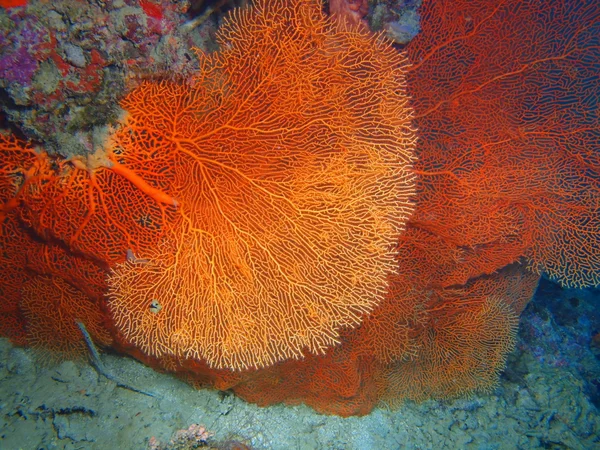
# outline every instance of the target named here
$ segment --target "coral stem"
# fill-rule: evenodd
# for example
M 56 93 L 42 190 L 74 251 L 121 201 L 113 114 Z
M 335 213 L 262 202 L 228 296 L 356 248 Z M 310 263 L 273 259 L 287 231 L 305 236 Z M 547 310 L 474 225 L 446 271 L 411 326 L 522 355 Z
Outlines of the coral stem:
M 132 170 L 117 162 L 111 161 L 108 167 L 117 174 L 127 179 L 143 192 L 158 202 L 161 203 L 177 207 L 178 203 L 175 199 L 164 192 L 150 185 Z

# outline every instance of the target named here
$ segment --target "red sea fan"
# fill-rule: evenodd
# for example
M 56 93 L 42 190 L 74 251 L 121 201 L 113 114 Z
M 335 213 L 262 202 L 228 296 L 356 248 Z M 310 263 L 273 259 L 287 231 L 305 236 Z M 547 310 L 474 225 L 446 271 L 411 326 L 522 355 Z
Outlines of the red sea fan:
M 598 284 L 600 280 L 600 253 L 598 246 L 600 223 L 600 129 L 598 112 L 600 57 L 600 9 L 595 1 L 543 1 L 425 1 L 422 13 L 422 32 L 408 47 L 411 63 L 409 86 L 416 112 L 416 123 L 420 135 L 417 170 L 420 175 L 418 205 L 410 226 L 431 234 L 430 241 L 452 246 L 461 254 L 455 277 L 447 272 L 444 283 L 463 282 L 470 277 L 491 272 L 524 256 L 528 257 L 530 266 L 567 285 L 582 287 Z

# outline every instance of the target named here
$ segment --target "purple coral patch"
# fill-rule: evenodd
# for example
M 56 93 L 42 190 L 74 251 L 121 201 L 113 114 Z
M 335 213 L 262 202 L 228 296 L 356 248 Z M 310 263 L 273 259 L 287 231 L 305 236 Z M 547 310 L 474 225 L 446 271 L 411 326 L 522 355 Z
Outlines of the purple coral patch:
M 37 55 L 40 50 L 42 45 L 46 43 L 44 37 L 46 33 L 39 30 L 37 20 L 32 17 L 27 17 L 27 20 L 19 20 L 15 22 L 18 25 L 6 35 L 0 35 L 0 78 L 9 83 L 14 82 L 24 85 L 30 84 L 33 76 L 38 68 L 39 63 Z

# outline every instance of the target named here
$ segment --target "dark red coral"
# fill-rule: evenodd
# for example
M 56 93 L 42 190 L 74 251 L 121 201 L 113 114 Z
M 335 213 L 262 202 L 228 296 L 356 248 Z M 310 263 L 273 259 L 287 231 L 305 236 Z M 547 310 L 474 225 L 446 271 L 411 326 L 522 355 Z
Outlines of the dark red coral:
M 532 1 L 513 2 L 426 1 L 422 13 L 423 32 L 407 47 L 412 64 L 409 86 L 416 110 L 415 122 L 420 132 L 419 159 L 416 172 L 421 176 L 417 211 L 410 225 L 430 235 L 429 240 L 452 246 L 460 257 L 460 265 L 447 269 L 448 283 L 487 273 L 526 256 L 531 266 L 566 284 L 584 286 L 598 284 L 600 269 L 597 234 L 600 227 L 600 138 L 597 100 L 600 96 L 600 86 L 596 81 L 599 65 L 600 10 L 594 2 Z
M 155 366 L 174 371 L 199 384 L 231 390 L 260 405 L 304 402 L 323 412 L 345 415 L 368 413 L 380 400 L 396 403 L 406 398 L 448 397 L 493 387 L 513 342 L 517 318 L 534 291 L 539 276 L 526 268 L 545 272 L 567 285 L 583 286 L 599 284 L 600 172 L 597 74 L 600 60 L 600 9 L 590 1 L 428 1 L 423 5 L 423 33 L 407 48 L 413 64 L 408 81 L 420 134 L 416 210 L 397 244 L 397 273 L 390 276 L 388 293 L 357 329 L 340 331 L 340 345 L 326 350 L 324 355 L 305 354 L 301 361 L 283 361 L 260 370 L 237 371 L 210 368 L 206 361 L 171 357 L 151 358 L 119 337 L 118 347 Z M 115 149 L 112 162 L 96 165 L 81 161 L 51 161 L 24 147 L 20 169 L 0 171 L 10 195 L 3 199 L 3 245 L 14 252 L 17 269 L 24 263 L 15 252 L 23 235 L 13 232 L 21 218 L 44 238 L 62 241 L 65 247 L 109 264 L 123 259 L 126 249 L 152 248 L 158 240 L 164 214 L 173 214 L 174 205 L 157 202 L 148 186 L 169 193 L 188 185 L 183 181 L 172 185 L 173 160 L 156 161 L 174 152 L 157 152 L 158 144 L 169 141 L 158 133 L 123 133 L 119 139 L 145 151 L 133 154 Z M 77 271 L 51 285 L 59 274 L 31 265 L 31 271 L 47 274 L 12 278 L 13 295 L 29 294 L 22 307 L 40 311 L 53 305 L 75 311 L 69 298 L 85 304 L 76 280 L 83 277 Z M 1 330 L 22 339 L 20 309 L 4 309 Z M 167 108 L 141 102 L 144 122 L 158 123 L 170 117 Z M 154 86 L 179 100 L 182 85 L 167 82 Z M 368 67 L 362 66 L 356 82 L 378 81 Z M 217 87 L 231 93 L 231 79 L 244 75 L 233 70 Z M 364 127 L 365 133 L 389 141 L 381 127 Z M 4 139 L 3 161 L 14 161 L 10 140 Z M 205 107 L 216 110 L 226 107 L 221 94 Z M 39 291 L 52 294 L 48 303 L 36 303 L 32 300 Z M 187 132 L 195 130 L 196 116 L 178 124 Z M 277 13 L 285 2 L 269 4 L 270 12 Z M 281 153 L 259 153 L 279 161 Z M 229 134 L 215 139 L 222 147 Z M 206 78 L 199 87 L 213 87 Z M 227 153 L 228 162 L 241 154 Z M 209 126 L 233 126 L 210 121 Z M 260 70 L 272 70 L 272 64 L 265 64 Z M 227 266 L 247 273 L 243 266 Z M 167 169 L 155 170 L 160 161 Z M 109 251 L 98 243 L 109 242 Z

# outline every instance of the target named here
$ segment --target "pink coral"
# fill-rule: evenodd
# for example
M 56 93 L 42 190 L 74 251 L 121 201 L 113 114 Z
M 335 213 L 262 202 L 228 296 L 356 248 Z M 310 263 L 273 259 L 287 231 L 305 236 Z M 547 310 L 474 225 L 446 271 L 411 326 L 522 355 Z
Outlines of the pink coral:
M 204 426 L 197 424 L 192 424 L 186 429 L 182 429 L 175 432 L 168 444 L 163 444 L 154 436 L 149 439 L 148 450 L 184 449 L 201 447 L 207 445 L 207 441 L 213 434 L 207 431 Z
M 351 25 L 361 24 L 367 27 L 367 23 L 365 19 L 368 11 L 368 4 L 367 0 L 330 0 L 329 4 L 330 14 L 336 16 Z
M 175 434 L 173 438 L 170 442 L 171 445 L 182 444 L 206 444 L 208 439 L 212 434 L 207 431 L 204 427 L 198 424 L 192 424 L 186 429 L 178 430 Z

